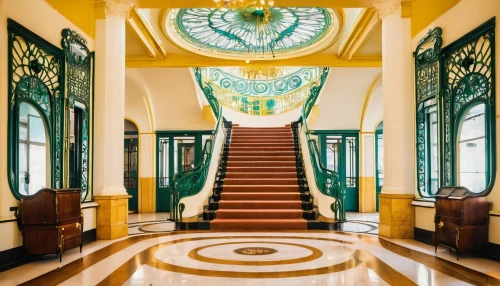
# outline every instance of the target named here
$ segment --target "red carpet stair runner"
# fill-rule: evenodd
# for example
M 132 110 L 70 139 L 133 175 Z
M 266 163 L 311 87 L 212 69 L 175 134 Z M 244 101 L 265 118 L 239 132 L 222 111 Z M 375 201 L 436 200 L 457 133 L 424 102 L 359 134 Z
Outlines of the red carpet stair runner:
M 228 131 L 228 141 L 224 147 L 224 151 L 219 168 L 219 181 L 214 188 L 214 192 L 204 213 L 204 220 L 212 220 L 209 228 L 213 230 L 240 231 L 307 230 L 307 220 L 315 220 L 315 214 L 313 210 L 312 198 L 305 183 L 305 175 L 301 159 L 297 160 L 298 150 L 298 142 L 290 126 L 275 128 L 249 128 L 236 126 Z

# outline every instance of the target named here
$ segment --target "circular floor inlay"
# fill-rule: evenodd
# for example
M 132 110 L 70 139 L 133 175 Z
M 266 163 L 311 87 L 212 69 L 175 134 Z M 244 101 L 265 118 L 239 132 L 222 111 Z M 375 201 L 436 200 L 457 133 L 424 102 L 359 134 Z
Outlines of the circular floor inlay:
M 302 244 L 278 242 L 276 241 L 263 241 L 259 242 L 243 241 L 232 242 L 208 245 L 192 249 L 188 254 L 188 257 L 194 260 L 210 263 L 230 265 L 262 266 L 291 264 L 308 262 L 319 258 L 323 256 L 323 252 L 317 248 Z M 246 260 L 223 259 L 219 258 L 208 257 L 201 254 L 199 252 L 205 249 L 224 245 L 228 245 L 249 244 L 247 243 L 258 244 L 274 244 L 297 247 L 308 250 L 311 254 L 300 258 L 280 260 L 254 260 L 250 261 Z M 273 254 L 278 252 L 274 248 L 258 247 L 247 247 L 241 248 L 241 245 L 238 249 L 232 250 L 237 254 L 236 250 L 240 250 L 257 249 L 257 248 L 274 250 L 275 252 L 266 254 Z M 250 253 L 245 255 L 251 255 Z
M 243 255 L 268 255 L 273 254 L 279 252 L 275 249 L 263 247 L 244 247 L 246 248 L 241 248 L 233 250 L 233 252 Z

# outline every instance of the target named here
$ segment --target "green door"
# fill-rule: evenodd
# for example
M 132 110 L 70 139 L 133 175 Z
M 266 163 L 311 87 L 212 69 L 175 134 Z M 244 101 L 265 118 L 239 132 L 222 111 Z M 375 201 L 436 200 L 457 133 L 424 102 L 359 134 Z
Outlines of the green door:
M 171 173 L 171 167 L 173 160 L 173 156 L 170 155 L 173 151 L 173 144 L 170 144 L 171 141 L 169 137 L 164 138 L 159 138 L 157 142 L 157 158 L 158 165 L 157 170 L 157 183 L 156 206 L 156 211 L 161 212 L 170 211 L 170 204 L 171 196 L 169 188 Z
M 383 127 L 383 123 L 381 122 L 378 126 L 375 135 L 375 162 L 376 160 L 375 166 L 376 168 L 375 173 L 376 195 L 376 207 L 377 213 L 379 210 L 379 195 L 381 192 L 384 181 L 384 150 Z
M 160 135 L 157 141 L 157 184 L 156 207 L 157 212 L 168 212 L 171 208 L 171 192 L 169 187 L 175 175 L 176 174 L 194 168 L 198 162 L 201 152 L 202 134 L 191 135 L 187 134 L 177 136 L 170 134 Z
M 339 174 L 340 180 L 346 184 L 346 198 L 345 207 L 346 211 L 359 211 L 359 196 L 358 173 L 359 175 L 358 162 L 359 155 L 358 148 L 358 135 L 351 133 L 329 135 L 322 135 L 321 138 L 323 148 L 323 160 L 327 168 L 335 171 Z
M 138 138 L 126 138 L 124 142 L 124 185 L 126 189 L 128 194 L 132 196 L 129 200 L 129 211 L 138 211 L 138 147 Z

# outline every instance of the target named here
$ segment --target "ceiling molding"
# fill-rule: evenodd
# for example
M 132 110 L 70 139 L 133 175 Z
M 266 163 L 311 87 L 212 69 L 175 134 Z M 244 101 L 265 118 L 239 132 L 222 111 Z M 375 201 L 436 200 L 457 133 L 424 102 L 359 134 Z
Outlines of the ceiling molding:
M 126 59 L 126 67 L 131 68 L 171 67 L 205 67 L 228 66 L 302 66 L 335 67 L 382 67 L 382 62 L 381 57 L 355 57 L 350 61 L 341 59 L 334 55 L 315 54 L 303 57 L 283 60 L 262 61 L 256 60 L 247 64 L 242 60 L 230 60 L 220 59 L 195 55 L 190 56 L 175 54 L 169 54 L 167 58 L 159 60 L 151 58 L 144 58 L 130 57 Z
M 279 0 L 275 5 L 282 7 L 310 7 L 333 8 L 357 8 L 372 7 L 372 0 Z M 217 8 L 213 0 L 137 0 L 135 7 L 138 8 Z
M 355 23 L 353 28 L 348 36 L 344 41 L 341 46 L 338 52 L 338 57 L 347 60 L 351 60 L 356 51 L 357 51 L 366 39 L 369 34 L 376 25 L 380 20 L 377 15 L 376 9 L 372 8 L 364 8 L 360 15 Z
M 133 30 L 135 35 L 139 39 L 143 46 L 147 49 L 149 54 L 154 58 L 159 59 L 164 59 L 167 57 L 167 53 L 165 49 L 161 44 L 159 39 L 148 25 L 145 20 L 137 9 L 130 10 L 130 12 L 127 24 Z

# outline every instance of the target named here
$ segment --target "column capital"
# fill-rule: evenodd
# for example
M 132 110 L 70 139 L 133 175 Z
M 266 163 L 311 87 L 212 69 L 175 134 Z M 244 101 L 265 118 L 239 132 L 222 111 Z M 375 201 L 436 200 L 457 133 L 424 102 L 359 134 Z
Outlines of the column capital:
M 113 15 L 118 16 L 124 19 L 126 18 L 128 13 L 130 9 L 136 5 L 137 0 L 95 0 L 94 7 L 98 9 L 100 15 L 95 18 L 105 18 L 106 15 Z
M 382 19 L 389 15 L 400 11 L 401 4 L 401 0 L 373 0 L 372 6 L 378 11 L 379 17 Z

